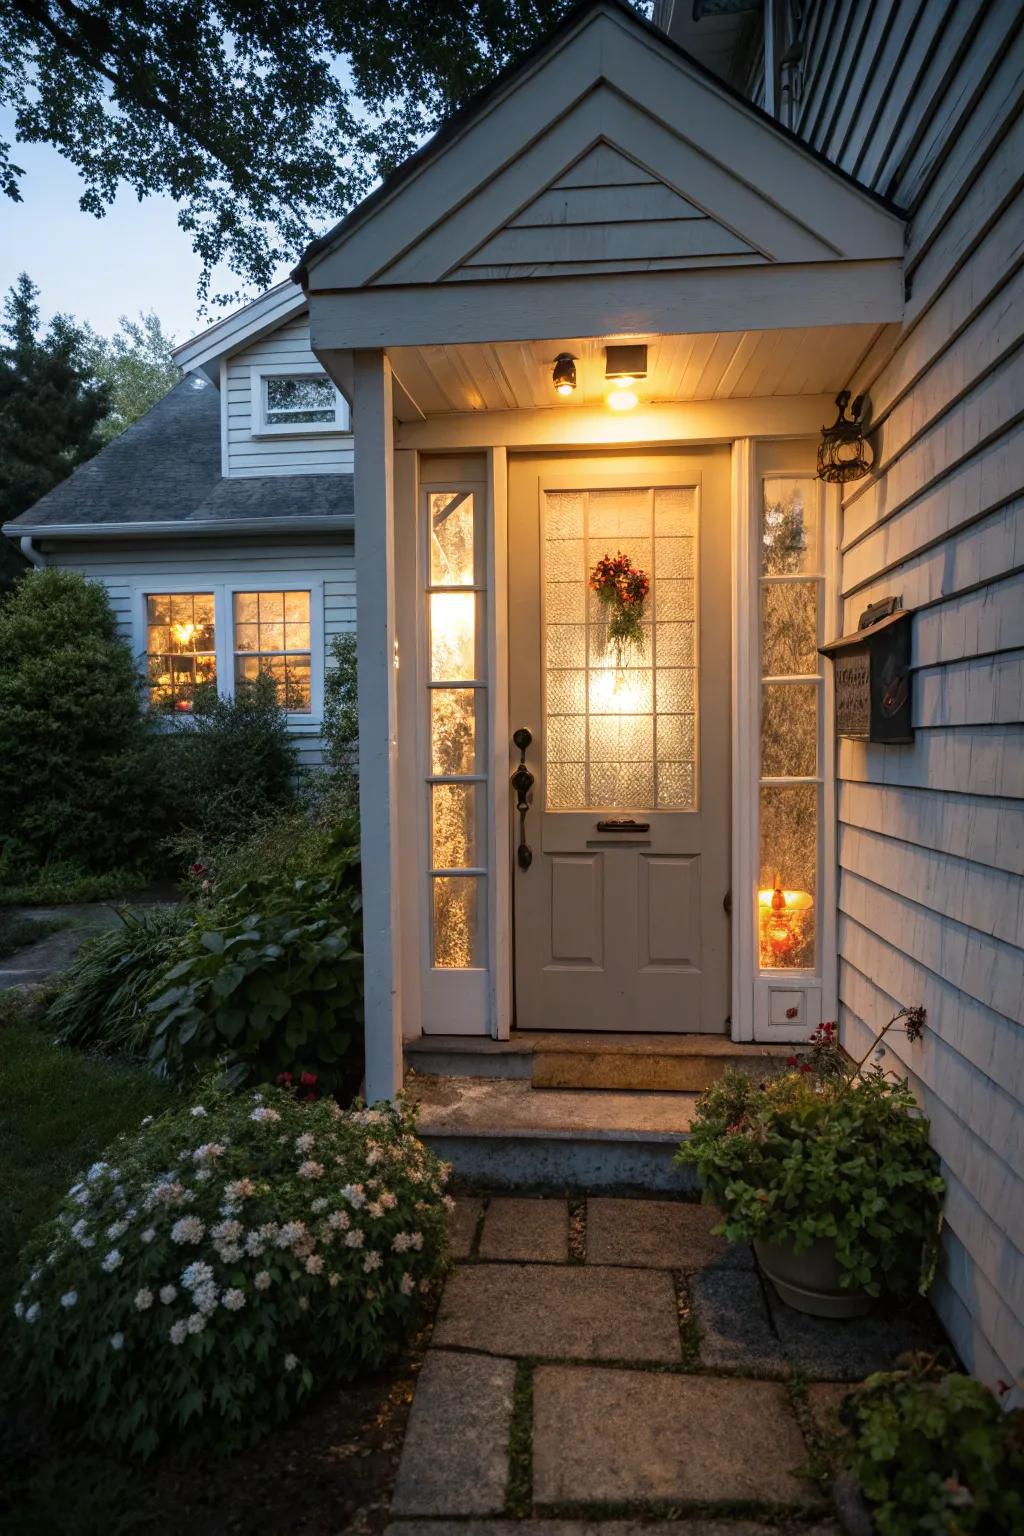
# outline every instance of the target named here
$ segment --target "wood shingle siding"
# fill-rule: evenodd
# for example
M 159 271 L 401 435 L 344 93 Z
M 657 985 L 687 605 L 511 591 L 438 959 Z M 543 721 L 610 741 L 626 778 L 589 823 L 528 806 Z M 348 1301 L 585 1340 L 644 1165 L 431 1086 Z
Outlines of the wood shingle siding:
M 841 622 L 848 631 L 871 600 L 897 592 L 916 613 L 913 638 L 915 743 L 886 749 L 843 740 L 838 755 L 840 1001 L 844 1042 L 859 1056 L 898 1005 L 923 1003 L 930 1027 L 918 1046 L 891 1036 L 892 1050 L 928 1114 L 949 1187 L 943 1259 L 934 1298 L 964 1360 L 987 1380 L 1014 1379 L 1024 1355 L 1024 880 L 1024 223 L 1020 198 L 1024 156 L 1024 14 L 1017 0 L 888 0 L 871 6 L 818 1 L 808 16 L 797 131 L 851 174 L 909 211 L 905 324 L 882 327 L 849 383 L 869 395 L 874 472 L 844 496 Z
M 289 367 L 312 364 L 317 361 L 311 349 L 308 313 L 303 315 L 234 354 L 226 362 L 226 454 L 225 473 L 232 476 L 278 476 L 302 474 L 353 474 L 353 434 L 341 433 L 253 438 L 252 367 L 267 367 L 287 371 Z

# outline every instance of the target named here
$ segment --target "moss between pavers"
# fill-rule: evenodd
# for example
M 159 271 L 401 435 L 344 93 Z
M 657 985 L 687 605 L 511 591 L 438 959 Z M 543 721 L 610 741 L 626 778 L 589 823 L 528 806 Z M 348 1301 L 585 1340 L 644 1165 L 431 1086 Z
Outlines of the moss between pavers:
M 513 1406 L 509 1438 L 509 1467 L 506 1497 L 506 1514 L 516 1518 L 524 1518 L 530 1514 L 532 1506 L 532 1484 L 533 1378 L 534 1362 L 521 1360 L 517 1362 L 513 1393 Z

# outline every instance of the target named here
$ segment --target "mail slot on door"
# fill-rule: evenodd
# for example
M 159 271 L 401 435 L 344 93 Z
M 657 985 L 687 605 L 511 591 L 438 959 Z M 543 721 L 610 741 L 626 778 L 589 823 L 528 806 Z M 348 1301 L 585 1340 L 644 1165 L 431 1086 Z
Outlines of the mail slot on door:
M 901 610 L 899 598 L 891 597 L 871 606 L 862 614 L 858 630 L 820 647 L 820 653 L 830 658 L 834 668 L 836 733 L 841 736 L 884 744 L 908 744 L 914 740 L 911 711 L 912 701 L 911 640 L 912 612 Z

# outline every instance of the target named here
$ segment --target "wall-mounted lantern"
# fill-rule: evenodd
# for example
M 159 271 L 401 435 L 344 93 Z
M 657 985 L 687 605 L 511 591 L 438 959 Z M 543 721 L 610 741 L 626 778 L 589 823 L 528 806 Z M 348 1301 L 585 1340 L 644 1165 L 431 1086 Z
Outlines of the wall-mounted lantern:
M 864 436 L 861 419 L 865 396 L 860 395 L 850 404 L 850 392 L 845 390 L 836 396 L 838 415 L 834 424 L 822 427 L 822 439 L 817 456 L 817 473 L 822 480 L 832 483 L 845 483 L 862 478 L 869 472 L 873 461 L 872 451 Z M 849 405 L 850 415 L 846 414 Z
M 552 382 L 556 392 L 562 396 L 569 396 L 575 391 L 577 384 L 577 374 L 574 355 L 564 352 L 558 355 L 555 360 L 552 373 Z
M 912 612 L 902 610 L 900 598 L 893 596 L 876 602 L 862 613 L 857 631 L 818 648 L 834 665 L 836 734 L 874 743 L 907 744 L 913 741 L 911 673 L 911 638 Z

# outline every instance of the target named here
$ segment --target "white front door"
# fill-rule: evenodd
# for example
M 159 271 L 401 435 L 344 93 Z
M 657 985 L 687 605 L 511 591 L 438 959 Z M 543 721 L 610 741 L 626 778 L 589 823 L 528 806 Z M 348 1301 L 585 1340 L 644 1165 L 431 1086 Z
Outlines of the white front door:
M 730 586 L 729 449 L 722 447 L 689 452 L 521 457 L 509 462 L 509 636 L 511 724 L 532 733 L 525 764 L 535 779 L 523 819 L 514 810 L 515 1013 L 519 1029 L 726 1033 L 728 1027 L 729 921 L 724 903 L 728 892 L 730 807 Z M 625 604 L 641 631 L 617 644 L 609 621 L 615 612 L 593 589 L 597 565 L 624 556 L 649 587 L 640 604 Z

